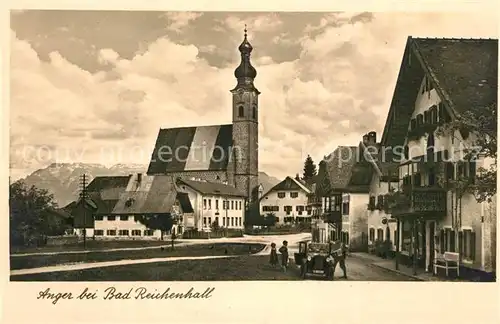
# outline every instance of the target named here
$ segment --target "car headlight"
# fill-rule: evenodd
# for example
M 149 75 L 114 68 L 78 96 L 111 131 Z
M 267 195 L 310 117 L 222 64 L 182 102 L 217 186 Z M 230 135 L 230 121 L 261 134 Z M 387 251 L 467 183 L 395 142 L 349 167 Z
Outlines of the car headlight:
M 307 259 L 307 261 L 311 261 L 312 257 L 311 259 L 311 256 L 308 256 Z

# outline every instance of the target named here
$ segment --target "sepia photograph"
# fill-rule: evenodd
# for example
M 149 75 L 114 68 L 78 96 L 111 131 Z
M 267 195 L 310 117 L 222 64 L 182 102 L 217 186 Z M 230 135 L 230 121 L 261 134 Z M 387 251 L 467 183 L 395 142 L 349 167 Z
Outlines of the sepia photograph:
M 30 282 L 247 281 L 332 281 L 341 283 L 363 281 L 480 283 L 496 282 L 497 234 L 497 164 L 498 16 L 463 12 L 273 12 L 57 10 L 10 10 L 10 91 L 9 239 L 10 281 Z

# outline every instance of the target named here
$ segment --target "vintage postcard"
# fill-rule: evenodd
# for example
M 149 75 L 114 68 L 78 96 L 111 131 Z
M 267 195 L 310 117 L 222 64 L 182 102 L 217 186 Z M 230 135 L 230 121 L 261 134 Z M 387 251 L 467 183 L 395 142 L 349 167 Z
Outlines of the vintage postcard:
M 125 10 L 10 10 L 9 67 L 9 285 L 27 281 L 38 287 L 26 297 L 39 305 L 64 307 L 76 301 L 110 303 L 143 302 L 172 303 L 184 300 L 214 300 L 220 285 L 228 293 L 227 283 L 261 286 L 283 283 L 296 284 L 297 291 L 345 289 L 360 282 L 388 285 L 391 280 L 411 290 L 449 282 L 458 291 L 472 282 L 486 289 L 496 282 L 497 252 L 497 168 L 498 16 L 487 11 L 467 12 L 350 12 L 284 12 Z

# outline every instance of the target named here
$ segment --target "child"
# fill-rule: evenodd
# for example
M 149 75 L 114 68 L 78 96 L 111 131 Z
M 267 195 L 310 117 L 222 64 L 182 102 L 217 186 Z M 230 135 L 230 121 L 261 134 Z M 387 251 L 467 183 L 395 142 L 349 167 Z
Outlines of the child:
M 271 244 L 270 260 L 270 264 L 275 268 L 278 263 L 278 257 L 277 255 L 276 244 L 274 243 Z
M 281 253 L 282 257 L 282 267 L 284 272 L 286 272 L 287 269 L 289 256 L 288 255 L 288 249 L 287 247 L 288 243 L 285 239 L 285 241 L 283 241 L 283 245 L 284 246 L 280 247 L 279 252 Z

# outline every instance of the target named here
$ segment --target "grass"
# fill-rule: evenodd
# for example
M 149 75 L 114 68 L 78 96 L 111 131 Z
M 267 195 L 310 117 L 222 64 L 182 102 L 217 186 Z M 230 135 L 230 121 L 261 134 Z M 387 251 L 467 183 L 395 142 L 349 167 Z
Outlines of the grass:
M 169 248 L 162 249 L 160 248 L 154 249 L 101 252 L 94 252 L 74 254 L 64 254 L 25 256 L 10 257 L 10 264 L 11 270 L 20 269 L 35 268 L 54 265 L 87 262 L 96 262 L 111 261 L 129 259 L 143 259 L 163 257 L 194 256 L 202 256 L 225 255 L 227 250 L 227 255 L 239 255 L 260 252 L 265 246 L 264 244 L 248 243 L 215 243 L 211 244 L 200 244 L 176 247 L 173 251 Z
M 129 248 L 156 246 L 167 245 L 172 244 L 170 240 L 116 240 L 96 240 L 88 239 L 86 243 L 86 247 L 83 246 L 83 242 L 78 243 L 54 246 L 30 247 L 18 246 L 10 248 L 10 253 L 26 253 L 49 252 L 81 251 L 88 250 L 102 250 L 106 249 Z M 177 240 L 173 243 L 180 243 L 182 240 Z
M 46 273 L 29 275 L 11 276 L 11 281 L 217 281 L 248 280 L 301 280 L 297 269 L 292 267 L 285 273 L 278 268 L 274 268 L 269 265 L 269 257 L 247 255 L 221 259 L 189 260 L 119 266 L 72 271 Z

